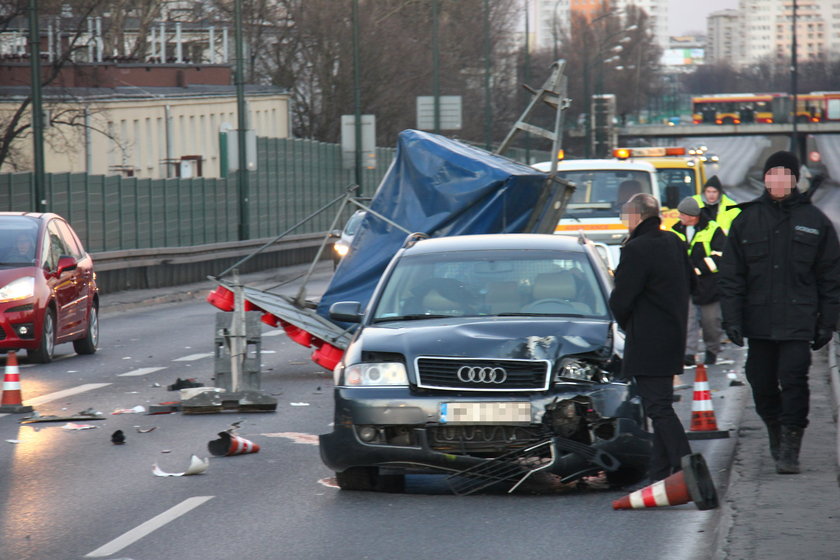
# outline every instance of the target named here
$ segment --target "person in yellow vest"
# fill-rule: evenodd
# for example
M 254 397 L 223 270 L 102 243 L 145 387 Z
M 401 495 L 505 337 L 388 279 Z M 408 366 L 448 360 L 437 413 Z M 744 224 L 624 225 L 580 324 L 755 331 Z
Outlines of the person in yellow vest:
M 735 207 L 737 203 L 725 194 L 721 183 L 717 176 L 713 175 L 706 182 L 703 188 L 702 194 L 698 194 L 693 197 L 697 202 L 702 212 L 710 220 L 714 221 L 723 229 L 724 233 L 728 233 L 730 225 L 736 216 L 740 213 L 740 209 Z
M 720 352 L 722 328 L 721 323 L 720 292 L 718 285 L 718 267 L 726 241 L 726 236 L 722 227 L 703 213 L 695 197 L 687 197 L 678 204 L 679 221 L 672 227 L 672 231 L 685 242 L 691 264 L 696 275 L 696 284 L 691 296 L 692 303 L 689 307 L 689 312 L 685 362 L 685 366 L 693 366 L 698 349 L 701 330 L 705 348 L 704 364 L 711 365 L 716 364 L 717 356 Z

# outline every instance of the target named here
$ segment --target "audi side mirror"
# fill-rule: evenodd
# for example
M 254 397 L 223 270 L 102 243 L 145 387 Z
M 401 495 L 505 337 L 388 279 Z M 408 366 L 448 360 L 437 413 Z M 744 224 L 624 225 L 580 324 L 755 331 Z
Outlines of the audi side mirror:
M 330 318 L 337 321 L 352 323 L 360 323 L 363 315 L 361 308 L 361 303 L 353 301 L 346 301 L 344 302 L 337 302 L 331 305 L 329 309 Z

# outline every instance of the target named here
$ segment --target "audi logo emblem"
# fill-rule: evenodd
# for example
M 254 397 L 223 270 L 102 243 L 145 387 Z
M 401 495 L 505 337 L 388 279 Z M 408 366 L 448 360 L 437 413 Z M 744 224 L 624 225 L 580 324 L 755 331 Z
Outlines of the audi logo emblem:
M 458 369 L 457 374 L 458 379 L 465 383 L 474 383 L 501 384 L 505 382 L 507 378 L 507 374 L 504 368 L 497 367 L 463 366 Z

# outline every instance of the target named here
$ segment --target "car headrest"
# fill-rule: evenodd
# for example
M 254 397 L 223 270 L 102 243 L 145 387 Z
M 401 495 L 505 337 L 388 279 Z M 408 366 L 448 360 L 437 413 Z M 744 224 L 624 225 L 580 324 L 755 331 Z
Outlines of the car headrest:
M 543 299 L 575 299 L 577 291 L 577 287 L 575 279 L 569 271 L 562 271 L 558 272 L 537 274 L 531 296 L 536 300 Z

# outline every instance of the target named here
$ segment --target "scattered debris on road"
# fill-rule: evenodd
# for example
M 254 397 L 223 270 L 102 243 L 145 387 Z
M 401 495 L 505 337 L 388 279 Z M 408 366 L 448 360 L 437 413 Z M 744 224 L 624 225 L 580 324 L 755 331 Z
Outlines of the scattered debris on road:
M 162 471 L 156 463 L 153 466 L 153 475 L 161 477 L 176 477 L 203 474 L 209 467 L 209 461 L 207 458 L 201 459 L 194 455 L 191 456 L 190 464 L 186 471 L 179 473 L 169 473 Z

